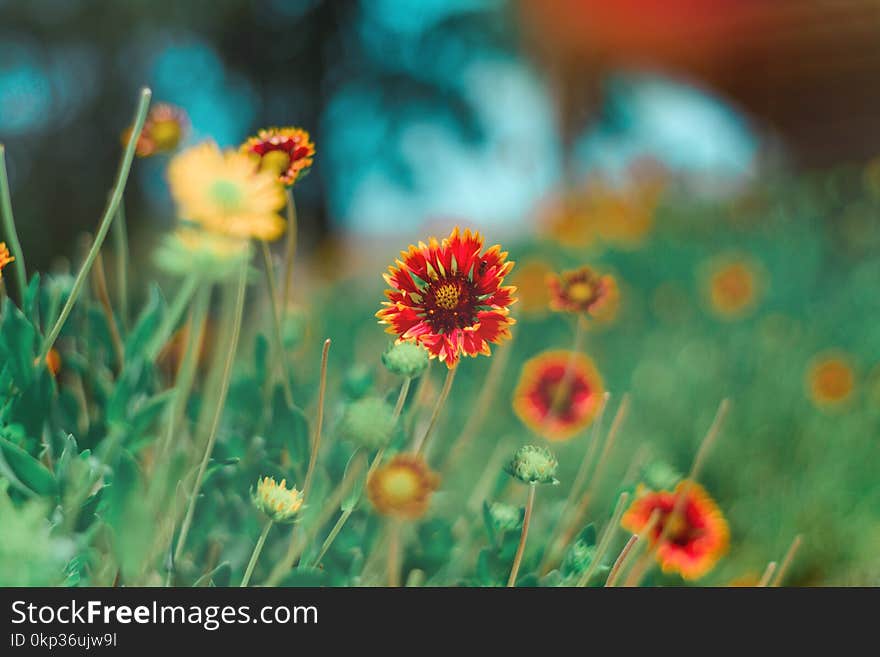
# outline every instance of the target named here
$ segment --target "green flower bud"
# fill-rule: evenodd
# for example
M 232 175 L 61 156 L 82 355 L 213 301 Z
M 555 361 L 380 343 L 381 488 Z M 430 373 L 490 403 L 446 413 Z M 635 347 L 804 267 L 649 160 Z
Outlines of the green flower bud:
M 525 445 L 518 450 L 513 459 L 506 468 L 506 472 L 525 483 L 536 483 L 555 484 L 559 483 L 555 476 L 558 464 L 557 458 L 546 448 L 532 445 Z
M 498 502 L 494 502 L 489 508 L 489 513 L 493 525 L 496 531 L 500 533 L 519 530 L 522 524 L 524 512 L 523 507 Z
M 682 475 L 674 468 L 664 461 L 654 461 L 646 466 L 643 472 L 643 478 L 647 486 L 653 490 L 673 490 L 678 482 L 682 479 Z
M 285 479 L 279 483 L 270 477 L 263 477 L 258 482 L 256 491 L 252 493 L 252 500 L 257 509 L 274 522 L 285 522 L 293 518 L 303 505 L 304 495 L 295 488 L 287 489 Z
M 386 368 L 393 373 L 403 377 L 414 378 L 422 374 L 429 364 L 429 355 L 426 349 L 417 344 L 410 342 L 400 342 L 389 346 L 382 356 L 382 361 Z
M 370 449 L 378 449 L 387 445 L 391 441 L 394 425 L 393 410 L 385 401 L 377 397 L 365 397 L 348 404 L 338 429 L 340 437 Z

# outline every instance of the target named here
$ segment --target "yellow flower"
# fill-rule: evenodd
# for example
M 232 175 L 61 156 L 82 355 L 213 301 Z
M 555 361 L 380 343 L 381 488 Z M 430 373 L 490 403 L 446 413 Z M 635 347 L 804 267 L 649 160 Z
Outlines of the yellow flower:
M 2 270 L 5 266 L 9 264 L 15 260 L 15 258 L 11 256 L 7 246 L 5 242 L 0 242 L 0 279 L 2 279 Z
M 232 151 L 222 152 L 214 142 L 206 142 L 186 150 L 172 160 L 168 170 L 171 192 L 182 218 L 198 223 L 207 230 L 230 237 L 271 241 L 281 237 L 286 225 L 278 212 L 286 202 L 283 188 L 273 173 L 257 171 L 252 160 L 245 154 Z
M 299 511 L 303 504 L 303 494 L 294 487 L 290 489 L 286 489 L 286 480 L 282 479 L 280 483 L 276 482 L 273 478 L 267 476 L 258 481 L 256 493 L 252 495 L 253 502 L 257 508 L 274 522 L 283 522 L 289 520 Z
M 836 405 L 846 401 L 852 393 L 855 387 L 855 376 L 854 371 L 846 356 L 841 354 L 828 354 L 815 359 L 807 373 L 807 391 L 814 404 L 825 407 Z

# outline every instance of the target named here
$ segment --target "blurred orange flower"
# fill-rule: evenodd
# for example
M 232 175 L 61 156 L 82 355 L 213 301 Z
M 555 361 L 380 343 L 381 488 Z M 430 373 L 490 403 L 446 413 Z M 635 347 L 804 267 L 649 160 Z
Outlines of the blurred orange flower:
M 520 420 L 536 434 L 554 441 L 567 441 L 591 424 L 598 411 L 604 394 L 604 384 L 592 360 L 583 354 L 571 351 L 557 350 L 542 353 L 526 362 L 513 397 L 513 408 Z
M 761 282 L 760 271 L 756 265 L 744 257 L 738 256 L 724 256 L 711 262 L 708 266 L 706 276 L 707 295 L 713 312 L 720 317 L 727 319 L 737 319 L 746 316 L 757 304 Z
M 615 278 L 608 274 L 600 275 L 588 266 L 583 266 L 577 269 L 550 275 L 546 278 L 551 297 L 550 308 L 558 312 L 582 313 L 600 321 L 613 321 L 619 307 L 619 291 Z
M 147 157 L 174 150 L 181 142 L 185 136 L 189 125 L 188 119 L 185 112 L 180 108 L 167 103 L 159 103 L 152 106 L 148 114 L 136 145 L 136 155 L 140 157 Z M 128 127 L 122 134 L 122 141 L 123 145 L 128 142 L 132 128 Z
M 376 469 L 367 482 L 367 492 L 369 500 L 377 511 L 381 514 L 404 519 L 414 519 L 422 516 L 427 511 L 432 493 L 439 487 L 439 476 L 431 470 L 422 457 L 412 454 L 398 454 L 387 463 Z
M 653 227 L 655 210 L 660 196 L 661 184 L 653 179 L 634 182 L 617 187 L 598 179 L 550 203 L 543 211 L 543 222 L 550 237 L 562 245 L 573 248 L 579 248 L 602 242 L 626 248 L 636 248 L 643 243 Z
M 810 398 L 817 406 L 827 407 L 839 404 L 847 400 L 853 392 L 855 387 L 855 377 L 854 370 L 845 354 L 834 353 L 818 357 L 811 365 L 807 373 L 807 391 Z
M 5 242 L 0 242 L 0 280 L 2 280 L 2 270 L 5 266 L 9 264 L 15 260 L 15 258 L 11 256 L 8 248 Z
M 629 531 L 638 534 L 645 530 L 653 514 L 657 512 L 657 519 L 649 539 L 657 560 L 665 573 L 677 572 L 686 579 L 698 579 L 707 573 L 727 551 L 729 544 L 729 528 L 726 520 L 715 502 L 698 483 L 688 480 L 678 483 L 674 491 L 648 491 L 638 496 L 622 518 L 621 525 Z

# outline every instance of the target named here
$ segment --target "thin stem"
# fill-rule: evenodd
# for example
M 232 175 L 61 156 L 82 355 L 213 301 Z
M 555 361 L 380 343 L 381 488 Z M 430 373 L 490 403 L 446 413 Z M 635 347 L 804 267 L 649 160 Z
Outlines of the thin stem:
M 0 142 L 0 213 L 2 217 L 3 230 L 11 253 L 14 258 L 14 267 L 16 274 L 16 281 L 19 294 L 19 303 L 23 303 L 27 286 L 26 267 L 23 252 L 19 240 L 14 220 L 9 183 L 5 159 L 5 146 Z
M 509 343 L 498 349 L 490 364 L 489 369 L 479 395 L 475 402 L 464 426 L 453 444 L 447 452 L 440 469 L 448 472 L 454 466 L 482 425 L 489 411 L 493 406 L 493 402 L 502 378 L 502 374 L 512 351 Z
M 586 320 L 584 316 L 578 315 L 577 319 L 574 339 L 572 347 L 563 375 L 551 401 L 551 405 L 548 414 L 543 423 L 546 426 L 553 422 L 561 411 L 567 396 L 570 394 L 571 384 L 573 380 L 575 372 L 575 367 L 578 355 L 582 350 L 586 332 Z
M 419 442 L 414 446 L 414 450 L 418 455 L 423 456 L 428 444 L 428 440 L 434 429 L 442 409 L 449 394 L 457 369 L 457 364 L 448 368 L 444 384 L 439 395 L 427 427 Z
M 701 472 L 704 463 L 711 448 L 714 444 L 720 432 L 721 427 L 729 409 L 729 399 L 723 399 L 720 403 L 713 421 L 709 429 L 701 442 L 696 454 L 687 478 L 682 481 L 681 489 L 677 495 L 674 506 L 670 514 L 670 520 L 680 518 L 687 502 L 689 489 Z M 677 524 L 673 521 L 666 521 L 657 543 L 661 544 L 667 539 L 672 526 Z
M 323 344 L 316 422 L 314 437 L 312 441 L 310 457 L 303 488 L 303 496 L 304 504 L 307 499 L 311 488 L 316 467 L 321 440 L 326 388 L 326 381 L 329 351 L 331 341 L 328 337 Z M 294 565 L 306 546 L 306 541 L 300 541 L 302 547 L 298 546 L 296 524 L 291 531 L 287 550 L 283 558 L 276 564 L 267 581 L 268 586 L 277 584 Z
M 179 561 L 183 551 L 188 533 L 191 526 L 196 504 L 204 477 L 217 436 L 220 421 L 230 383 L 234 359 L 240 334 L 247 282 L 247 274 L 248 266 L 246 262 L 241 265 L 237 284 L 235 302 L 230 339 L 222 372 L 217 401 L 215 405 L 207 442 L 194 485 L 189 497 L 187 509 L 174 554 L 174 562 Z
M 559 549 L 559 532 L 565 528 L 565 522 L 575 506 L 575 501 L 587 477 L 600 442 L 600 431 L 610 394 L 606 392 L 603 397 L 593 425 L 592 436 L 566 500 L 564 504 L 563 509 L 551 534 L 548 543 L 549 547 L 539 569 L 542 574 L 548 572 L 551 564 L 554 560 Z
M 622 568 L 621 568 L 633 548 L 637 542 L 639 538 L 638 534 L 634 534 L 629 539 L 615 561 L 610 571 L 605 583 L 605 587 L 612 587 L 615 585 Z
M 771 586 L 776 587 L 781 586 L 785 576 L 792 563 L 797 552 L 802 542 L 802 536 L 797 534 L 791 544 L 781 564 L 772 581 Z
M 313 569 L 317 567 L 344 526 L 354 509 L 355 508 L 350 508 L 343 511 L 323 543 L 319 553 L 312 565 Z
M 401 537 L 402 521 L 395 519 L 391 519 L 389 530 L 389 543 L 387 553 L 387 574 L 389 587 L 400 587 L 401 565 Z
M 281 370 L 282 386 L 288 407 L 294 407 L 293 395 L 290 386 L 290 375 L 287 356 L 284 344 L 281 325 L 281 320 L 277 298 L 277 289 L 272 258 L 269 246 L 266 241 L 261 241 L 261 249 L 263 257 L 273 323 L 273 331 L 277 361 Z
M 128 241 L 126 219 L 124 203 L 120 202 L 117 212 L 117 218 L 112 224 L 116 257 L 117 290 L 118 296 L 119 316 L 123 327 L 128 327 L 128 273 L 130 254 Z
M 332 544 L 354 510 L 354 505 L 352 508 L 344 510 L 333 527 L 325 540 L 317 557 L 313 563 L 313 567 L 317 567 L 321 560 L 329 549 Z M 400 416 L 409 391 L 412 378 L 406 377 L 403 381 L 393 413 L 392 420 L 392 425 L 395 425 Z M 367 482 L 381 462 L 384 456 L 385 448 L 383 447 L 377 451 L 369 467 L 365 480 Z M 335 508 L 335 501 L 333 505 Z
M 195 293 L 200 283 L 199 278 L 195 275 L 189 275 L 182 283 L 178 289 L 159 327 L 147 347 L 147 355 L 149 360 L 154 360 L 167 343 Z
M 412 380 L 410 377 L 406 377 L 403 382 L 393 411 L 392 420 L 392 426 L 395 425 L 401 414 L 404 404 L 409 392 Z
M 775 572 L 777 567 L 777 562 L 771 560 L 767 565 L 756 587 L 768 587 Z
M 564 532 L 556 543 L 556 548 L 554 552 L 554 557 L 558 555 L 560 546 L 565 546 L 572 538 L 587 512 L 595 491 L 601 479 L 605 466 L 618 436 L 628 409 L 629 397 L 626 393 L 621 400 L 605 441 L 603 449 L 586 490 L 581 497 L 577 507 L 571 515 L 571 519 L 567 524 Z
M 519 542 L 508 581 L 507 587 L 514 587 L 523 557 L 535 498 L 536 488 L 536 482 L 530 482 L 528 495 Z
M 93 272 L 93 279 L 95 291 L 97 297 L 106 321 L 117 364 L 117 371 L 122 369 L 124 362 L 124 348 L 110 301 L 103 264 L 103 259 L 100 252 L 95 260 Z
M 589 582 L 592 576 L 595 572 L 608 549 L 615 534 L 629 497 L 628 492 L 623 492 L 619 497 L 610 521 L 606 527 L 589 565 L 580 578 L 577 585 L 579 587 L 585 587 Z
M 196 295 L 190 318 L 187 342 L 184 355 L 176 374 L 175 389 L 175 395 L 169 414 L 169 418 L 166 432 L 162 440 L 158 453 L 160 459 L 166 454 L 177 431 L 177 426 L 182 420 L 186 410 L 187 403 L 194 381 L 200 354 L 211 291 L 210 285 L 205 285 Z
M 660 518 L 660 510 L 654 510 L 649 518 L 648 522 L 639 534 L 634 534 L 629 540 L 614 565 L 605 584 L 606 588 L 616 586 L 618 580 L 626 572 L 629 562 L 641 555 L 642 550 L 642 546 L 646 544 L 646 540 L 653 535 L 654 530 Z
M 286 190 L 287 206 L 287 236 L 285 254 L 285 260 L 283 286 L 283 293 L 281 297 L 281 305 L 285 314 L 290 300 L 290 292 L 292 284 L 292 275 L 298 236 L 297 214 L 293 194 L 292 188 L 288 187 Z
M 251 556 L 242 580 L 239 587 L 247 587 L 252 575 L 254 569 L 260 555 L 269 532 L 274 524 L 272 520 L 266 522 L 265 526 L 258 539 Z
M 323 344 L 320 377 L 318 401 L 315 430 L 314 437 L 312 443 L 309 463 L 303 488 L 303 496 L 305 502 L 312 484 L 314 472 L 317 464 L 319 450 L 321 442 L 326 388 L 329 349 L 332 342 L 328 337 Z
M 700 474 L 708 454 L 719 436 L 721 428 L 728 412 L 730 404 L 729 400 L 725 398 L 721 401 L 712 424 L 706 435 L 702 441 L 692 464 L 688 479 L 695 480 Z
M 333 527 L 322 545 L 319 555 L 313 562 L 312 566 L 316 568 L 355 509 L 354 504 L 352 507 L 344 510 Z M 384 456 L 385 448 L 381 448 L 374 457 L 369 467 L 364 482 L 368 481 L 376 469 L 381 463 Z M 337 494 L 332 497 L 328 507 L 334 508 L 338 505 L 342 495 Z M 319 527 L 324 524 L 329 517 L 322 517 L 316 525 Z M 340 486 L 340 493 L 344 493 L 345 489 L 344 486 Z M 360 474 L 359 468 L 354 475 Z
M 69 296 L 55 324 L 43 343 L 40 353 L 39 361 L 43 360 L 53 346 L 73 308 L 103 243 L 121 201 L 134 156 L 136 144 L 142 130 L 151 98 L 151 90 L 145 87 L 141 92 L 132 130 L 119 169 L 113 191 L 100 223 L 95 239 L 75 279 Z

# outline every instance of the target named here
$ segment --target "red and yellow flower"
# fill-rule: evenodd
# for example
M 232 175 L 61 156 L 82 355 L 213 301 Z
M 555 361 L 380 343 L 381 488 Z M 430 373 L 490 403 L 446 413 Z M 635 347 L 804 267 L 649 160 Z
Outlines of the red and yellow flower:
M 152 106 L 145 121 L 140 135 L 137 140 L 135 154 L 140 157 L 148 157 L 174 150 L 181 142 L 186 135 L 189 125 L 188 119 L 185 112 L 180 108 L 167 103 L 159 103 Z M 129 127 L 123 132 L 122 139 L 123 144 L 127 143 L 133 128 Z
M 674 491 L 644 491 L 632 504 L 622 518 L 621 525 L 629 531 L 639 534 L 645 531 L 652 517 L 656 517 L 648 539 L 663 573 L 679 573 L 684 579 L 697 579 L 709 572 L 726 552 L 729 545 L 729 530 L 727 522 L 717 504 L 699 484 L 690 480 L 684 480 L 677 485 Z
M 821 356 L 814 360 L 807 373 L 806 381 L 808 394 L 815 405 L 826 407 L 835 405 L 845 402 L 851 395 L 855 387 L 855 372 L 846 355 L 838 353 L 832 353 Z
M 258 158 L 260 170 L 269 170 L 277 174 L 280 181 L 286 186 L 291 186 L 301 177 L 306 174 L 312 165 L 316 150 L 307 131 L 294 127 L 272 128 L 260 130 L 257 135 L 249 138 L 240 148 L 241 152 Z
M 552 274 L 547 277 L 547 283 L 551 296 L 550 306 L 554 311 L 586 314 L 599 321 L 611 321 L 616 315 L 619 305 L 619 290 L 615 278 L 609 274 L 600 275 L 589 267 L 584 266 L 577 269 L 564 272 L 558 275 Z
M 461 232 L 457 226 L 448 238 L 439 241 L 435 238 L 403 251 L 395 266 L 390 266 L 384 277 L 390 288 L 385 293 L 388 299 L 376 314 L 382 324 L 388 324 L 387 332 L 398 336 L 399 340 L 419 343 L 450 368 L 454 367 L 461 356 L 491 355 L 489 343 L 498 343 L 510 337 L 510 328 L 515 322 L 509 315 L 509 306 L 515 302 L 513 286 L 503 286 L 504 279 L 514 266 L 498 244 L 483 252 L 483 239 L 479 233 Z
M 427 511 L 432 493 L 439 487 L 440 480 L 438 475 L 430 469 L 422 457 L 412 454 L 398 454 L 387 463 L 376 469 L 367 482 L 367 492 L 369 500 L 379 513 L 403 519 L 414 519 L 422 516 Z
M 604 394 L 604 385 L 601 377 L 591 359 L 577 352 L 559 350 L 542 353 L 526 362 L 517 387 L 514 393 L 513 408 L 520 420 L 533 431 L 549 440 L 562 441 L 569 439 L 587 427 L 594 419 L 600 407 Z
M 2 280 L 2 269 L 6 267 L 8 264 L 12 263 L 15 259 L 11 254 L 5 242 L 0 242 L 0 280 Z

